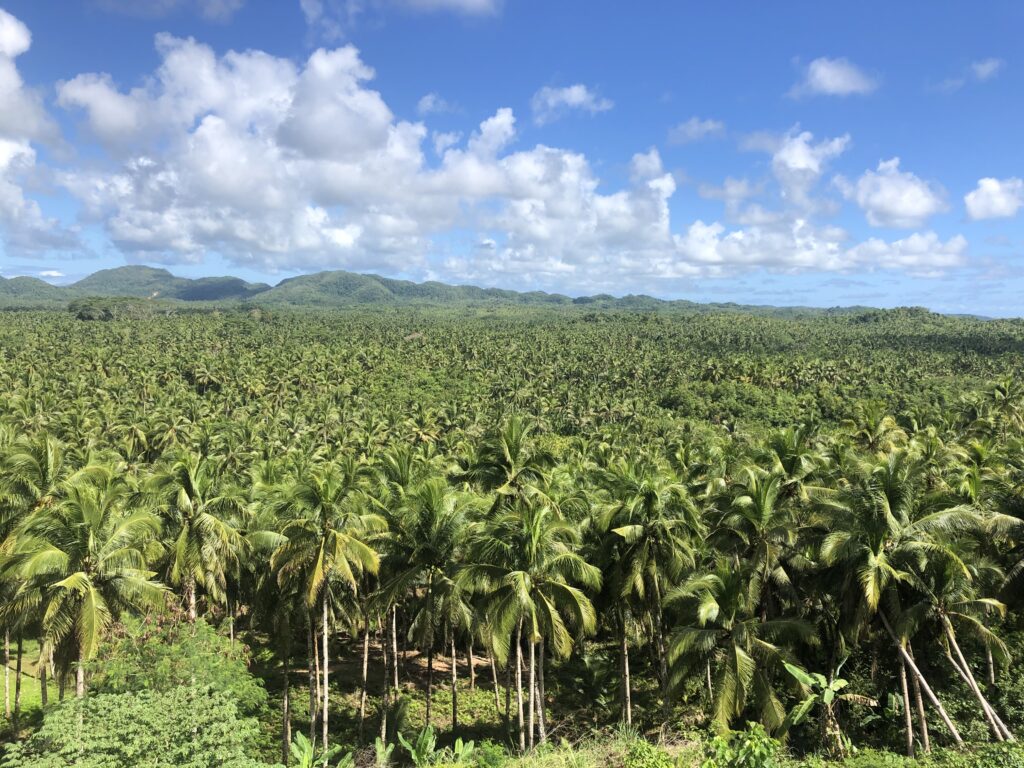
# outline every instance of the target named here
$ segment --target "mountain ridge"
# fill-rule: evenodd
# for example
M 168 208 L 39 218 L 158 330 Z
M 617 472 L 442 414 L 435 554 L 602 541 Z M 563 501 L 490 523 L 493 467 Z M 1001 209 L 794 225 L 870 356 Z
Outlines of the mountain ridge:
M 195 304 L 223 304 L 290 307 L 347 308 L 377 306 L 467 306 L 510 305 L 632 310 L 672 310 L 694 312 L 739 312 L 769 315 L 788 314 L 843 314 L 861 312 L 872 308 L 860 306 L 823 308 L 792 306 L 745 305 L 733 303 L 700 303 L 683 299 L 669 300 L 638 294 L 616 297 L 606 294 L 576 297 L 541 291 L 521 291 L 428 281 L 422 283 L 342 270 L 324 271 L 287 278 L 274 285 L 247 282 L 234 276 L 190 278 L 176 276 L 166 269 L 139 265 L 128 265 L 99 271 L 68 285 L 56 286 L 34 277 L 0 278 L 0 308 L 48 308 L 87 298 L 127 298 Z

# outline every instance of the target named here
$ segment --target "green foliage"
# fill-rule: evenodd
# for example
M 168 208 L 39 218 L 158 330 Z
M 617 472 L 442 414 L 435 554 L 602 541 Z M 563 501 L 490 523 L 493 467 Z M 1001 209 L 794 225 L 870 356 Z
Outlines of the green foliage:
M 126 693 L 144 691 L 166 692 L 199 681 L 230 697 L 242 715 L 257 716 L 265 714 L 268 697 L 260 681 L 248 672 L 244 646 L 218 634 L 208 623 L 201 619 L 192 625 L 176 621 L 157 623 L 130 618 L 100 649 L 93 665 L 92 688 L 97 693 Z
M 342 754 L 342 748 L 339 744 L 331 746 L 326 750 L 318 749 L 303 733 L 297 733 L 290 747 L 290 754 L 295 763 L 296 768 L 314 768 L 319 765 L 328 768 L 355 768 L 354 756 L 350 753 Z M 335 761 L 340 754 L 342 756 Z
M 411 743 L 400 731 L 398 737 L 400 743 L 407 752 L 411 761 L 416 768 L 423 768 L 431 765 L 438 760 L 437 740 L 433 727 L 427 726 L 418 733 Z
M 758 723 L 748 723 L 746 730 L 729 732 L 715 736 L 707 745 L 702 768 L 775 768 L 780 751 L 780 744 L 767 734 L 763 726 Z
M 262 768 L 265 764 L 258 760 L 259 727 L 256 719 L 241 717 L 231 695 L 206 688 L 177 687 L 166 691 L 145 691 L 134 693 L 111 693 L 92 695 L 80 700 L 70 700 L 47 711 L 42 726 L 27 741 L 10 745 L 0 765 L 4 768 L 120 768 L 127 766 L 138 768 Z
M 673 768 L 674 762 L 666 752 L 647 741 L 642 739 L 634 739 L 627 750 L 624 764 L 624 768 Z

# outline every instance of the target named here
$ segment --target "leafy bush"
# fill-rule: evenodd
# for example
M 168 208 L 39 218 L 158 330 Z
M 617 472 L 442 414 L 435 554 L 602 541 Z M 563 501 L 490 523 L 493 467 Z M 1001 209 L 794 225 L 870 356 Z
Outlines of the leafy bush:
M 245 647 L 217 634 L 211 626 L 201 619 L 192 624 L 180 623 L 157 624 L 148 621 L 130 620 L 107 642 L 101 646 L 91 679 L 91 690 L 97 693 L 125 693 L 139 691 L 167 692 L 179 687 L 190 687 L 197 681 L 229 696 L 243 715 L 261 715 L 267 706 L 267 695 L 260 681 L 248 672 Z
M 780 751 L 780 743 L 769 736 L 762 725 L 755 723 L 748 723 L 746 731 L 733 731 L 717 736 L 708 743 L 706 750 L 706 756 L 701 768 L 774 768 L 778 765 L 777 758 Z
M 624 768 L 672 768 L 673 762 L 669 755 L 663 750 L 643 739 L 639 739 L 632 742 L 627 750 Z
M 62 703 L 47 711 L 41 728 L 26 741 L 9 746 L 0 766 L 7 768 L 119 768 L 126 766 L 137 768 L 263 768 L 267 765 L 254 758 L 259 740 L 259 725 L 255 719 L 240 717 L 236 705 L 229 694 L 206 688 L 179 687 L 168 691 L 145 691 L 137 693 L 98 694 Z

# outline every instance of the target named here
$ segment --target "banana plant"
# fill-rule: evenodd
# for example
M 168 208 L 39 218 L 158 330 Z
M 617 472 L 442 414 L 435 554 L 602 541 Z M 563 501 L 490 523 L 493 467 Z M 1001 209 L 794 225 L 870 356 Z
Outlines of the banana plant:
M 400 732 L 398 736 L 399 742 L 409 754 L 411 760 L 416 768 L 422 768 L 433 764 L 437 755 L 436 742 L 436 735 L 432 726 L 428 726 L 419 732 L 414 741 L 410 743 Z
M 849 750 L 849 740 L 842 731 L 834 708 L 836 700 L 840 700 L 867 706 L 877 706 L 878 702 L 867 697 L 851 693 L 841 693 L 850 684 L 846 679 L 835 677 L 831 680 L 819 673 L 810 673 L 792 664 L 784 663 L 786 670 L 810 693 L 791 709 L 779 730 L 780 736 L 784 736 L 794 726 L 802 723 L 816 706 L 822 708 L 821 717 L 822 739 L 830 756 L 837 759 L 845 757 Z M 845 661 L 837 669 L 837 674 Z
M 328 768 L 331 760 L 341 752 L 341 747 L 336 745 L 325 751 L 318 751 L 315 745 L 303 733 L 297 733 L 291 745 L 291 754 L 297 768 L 314 768 L 321 766 Z M 347 753 L 334 763 L 333 768 L 354 768 L 354 758 L 351 753 Z

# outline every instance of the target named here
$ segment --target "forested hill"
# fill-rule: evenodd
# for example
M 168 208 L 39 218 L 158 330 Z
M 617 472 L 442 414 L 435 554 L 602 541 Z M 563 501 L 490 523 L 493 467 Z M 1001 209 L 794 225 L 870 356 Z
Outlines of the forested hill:
M 566 295 L 538 291 L 526 292 L 433 282 L 418 283 L 344 271 L 328 271 L 285 279 L 275 286 L 259 283 L 249 283 L 235 277 L 211 277 L 196 279 L 179 277 L 164 269 L 133 265 L 100 271 L 68 286 L 55 286 L 32 277 L 0 278 L 0 308 L 56 308 L 73 300 L 91 297 L 128 297 L 153 301 L 235 303 L 245 302 L 259 305 L 334 308 L 380 305 L 389 306 L 422 305 L 459 306 L 512 305 L 535 306 L 573 306 L 600 309 L 681 311 L 695 313 L 727 311 L 774 315 L 846 313 L 859 308 L 829 309 L 752 306 L 727 303 L 705 304 L 683 300 L 667 301 L 644 295 L 612 296 L 606 294 L 574 298 Z

